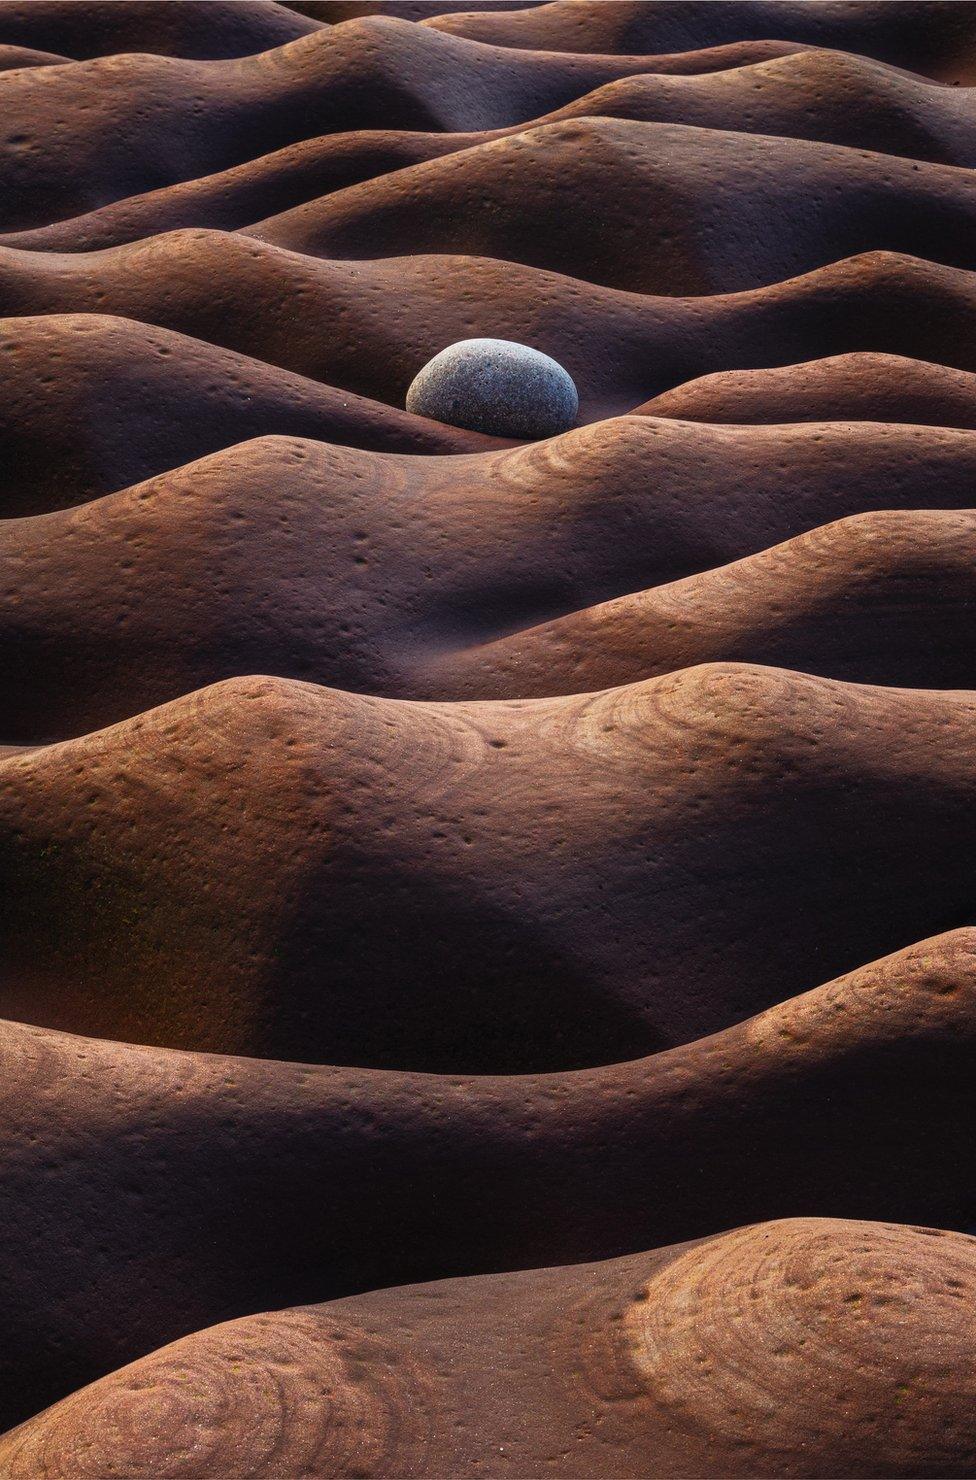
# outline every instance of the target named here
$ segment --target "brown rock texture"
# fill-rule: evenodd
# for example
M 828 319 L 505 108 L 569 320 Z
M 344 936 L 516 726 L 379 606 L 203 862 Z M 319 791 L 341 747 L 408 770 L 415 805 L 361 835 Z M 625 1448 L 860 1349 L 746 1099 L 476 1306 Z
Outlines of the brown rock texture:
M 976 982 L 972 929 L 921 943 L 704 1040 L 643 1059 L 570 1073 L 505 1076 L 421 1075 L 168 1051 L 71 1036 L 11 1022 L 0 1031 L 6 1101 L 0 1157 L 5 1193 L 21 1212 L 0 1234 L 4 1263 L 3 1421 L 14 1424 L 79 1385 L 180 1336 L 235 1315 L 410 1281 L 617 1255 L 714 1232 L 716 1226 L 807 1213 L 958 1225 L 974 1222 L 972 1117 Z M 815 1473 L 832 1472 L 813 1455 Z
M 106 315 L 84 313 L 17 317 L 0 321 L 0 454 L 6 463 L 0 515 L 5 520 L 93 500 L 258 436 L 302 437 L 335 445 L 365 446 L 378 451 L 441 454 L 489 450 L 500 445 L 495 439 L 432 421 L 228 350 L 137 321 Z M 85 439 L 76 436 L 79 420 L 88 423 Z
M 66 1400 L 0 1441 L 0 1454 L 12 1480 L 94 1473 L 176 1477 L 203 1480 L 246 1462 L 249 1476 L 370 1473 L 403 1476 L 468 1473 L 506 1465 L 522 1476 L 543 1477 L 557 1468 L 590 1476 L 806 1476 L 818 1473 L 810 1453 L 835 1460 L 838 1475 L 969 1475 L 976 1460 L 970 1309 L 976 1275 L 976 1240 L 932 1228 L 798 1217 L 601 1264 L 415 1286 L 233 1321 L 175 1343 Z M 850 1426 L 859 1436 L 858 1456 L 850 1463 Z M 727 1309 L 735 1326 L 714 1320 L 717 1306 Z
M 839 4 L 832 0 L 730 0 L 716 4 L 703 0 L 672 4 L 665 0 L 551 0 L 547 5 L 511 15 L 446 14 L 427 18 L 427 23 L 447 32 L 502 46 L 587 53 L 653 49 L 696 49 L 729 42 L 773 37 L 856 52 L 950 83 L 971 82 L 976 74 L 976 7 L 968 0 L 911 0 L 897 6 L 865 0 Z
M 895 355 L 859 352 L 766 370 L 717 372 L 685 383 L 635 409 L 635 413 L 710 423 L 747 423 L 780 424 L 812 421 L 855 420 L 976 428 L 976 377 L 973 373 Z
M 525 123 L 608 82 L 659 67 L 661 58 L 607 56 L 582 58 L 544 52 L 529 54 L 468 42 L 389 16 L 365 16 L 330 29 L 291 14 L 289 24 L 311 33 L 269 52 L 219 63 L 142 53 L 102 56 L 69 67 L 26 69 L 0 74 L 0 105 L 10 135 L 0 158 L 0 184 L 10 197 L 8 226 L 34 226 L 132 194 L 133 178 L 159 186 L 229 167 L 307 137 L 312 122 L 316 133 L 368 128 L 393 128 L 471 131 Z M 754 48 L 713 58 L 715 65 L 757 57 Z M 190 24 L 199 24 L 199 6 L 181 5 Z M 51 120 L 42 137 L 36 131 L 39 117 Z
M 204 1050 L 231 1051 L 422 1069 L 509 1072 L 613 1061 L 708 1033 L 836 972 L 967 917 L 976 833 L 976 696 L 972 692 L 873 688 L 747 665 L 713 664 L 586 696 L 441 705 L 385 700 L 276 679 L 234 679 L 108 729 L 2 761 L 0 865 L 10 882 L 0 905 L 4 951 L 3 1012 L 55 1027 Z
M 807 0 L 483 0 L 466 11 L 426 0 L 0 0 L 0 1475 L 6 1480 L 476 1480 L 965 1479 L 976 1471 L 976 312 L 976 3 Z M 579 417 L 549 439 L 499 440 L 404 409 L 421 367 L 461 340 L 510 341 L 558 361 L 579 391 Z
M 971 166 L 976 160 L 976 130 L 968 89 L 961 91 L 934 84 L 926 86 L 897 70 L 838 52 L 788 49 L 748 65 L 743 51 L 728 47 L 715 49 L 715 71 L 643 73 L 607 83 L 534 121 L 539 124 L 593 116 L 652 122 L 668 122 L 842 144 L 951 165 Z M 279 212 L 346 187 L 524 131 L 516 126 L 473 133 L 441 133 L 399 129 L 367 129 L 302 141 L 214 174 L 128 197 L 88 213 L 33 230 L 5 235 L 10 246 L 76 250 L 113 245 L 170 229 L 192 226 L 236 229 L 263 214 Z M 661 69 L 669 59 L 655 58 Z
M 426 252 L 468 251 L 554 271 L 634 292 L 698 295 L 758 287 L 874 247 L 925 256 L 966 270 L 976 266 L 972 227 L 976 214 L 976 184 L 968 171 L 806 141 L 665 124 L 584 118 L 535 128 L 356 186 L 246 228 L 247 234 L 302 253 L 352 259 L 399 255 L 405 237 Z M 771 216 L 776 229 L 762 229 Z
M 78 60 L 130 52 L 208 60 L 242 57 L 281 46 L 318 29 L 316 22 L 297 13 L 296 8 L 265 0 L 208 0 L 205 9 L 192 0 L 123 0 L 121 6 L 117 0 L 0 0 L 0 41 L 60 53 L 59 60 Z
M 241 353 L 400 410 L 413 376 L 444 345 L 465 337 L 496 337 L 527 341 L 567 367 L 579 389 L 583 422 L 644 410 L 648 400 L 703 375 L 721 371 L 791 366 L 797 362 L 864 350 L 897 355 L 976 372 L 976 274 L 895 253 L 869 252 L 762 289 L 687 298 L 622 293 L 542 270 L 482 258 L 426 253 L 365 262 L 308 257 L 235 233 L 186 229 L 101 251 L 68 254 L 0 249 L 0 313 L 9 317 L 47 316 L 54 333 L 63 314 L 114 315 L 158 326 Z M 947 397 L 940 421 L 952 426 L 952 401 Z M 391 295 L 397 304 L 395 335 L 388 320 Z M 29 353 L 12 347 L 13 369 Z M 889 374 L 874 383 L 883 395 Z M 428 436 L 451 434 L 437 427 Z
M 765 661 L 862 681 L 976 687 L 972 491 L 976 477 L 976 434 L 967 430 L 879 423 L 699 427 L 689 422 L 638 417 L 598 423 L 548 442 L 461 457 L 390 455 L 278 436 L 236 444 L 199 461 L 70 509 L 105 468 L 177 459 L 187 440 L 231 436 L 258 408 L 242 387 L 249 363 L 196 346 L 213 371 L 226 367 L 225 420 L 213 394 L 196 396 L 203 377 L 159 384 L 173 362 L 191 371 L 187 341 L 148 330 L 138 344 L 175 349 L 173 356 L 147 356 L 157 393 L 134 436 L 130 416 L 148 378 L 137 359 L 127 362 L 80 469 L 57 431 L 59 402 L 70 386 L 67 367 L 53 380 L 62 389 L 49 414 L 53 427 L 20 459 L 22 486 L 11 490 L 10 514 L 35 514 L 0 522 L 0 554 L 11 570 L 30 571 L 30 581 L 0 591 L 0 679 L 6 698 L 5 738 L 17 744 L 53 740 L 106 725 L 220 679 L 260 672 L 399 698 L 517 698 L 586 691 L 726 656 Z M 133 341 L 79 315 L 66 337 L 69 346 Z M 280 417 L 302 414 L 282 399 L 264 407 Z M 168 421 L 165 387 L 185 419 Z M 37 424 L 43 403 L 32 393 L 29 418 Z M 935 486 L 943 509 L 925 511 Z

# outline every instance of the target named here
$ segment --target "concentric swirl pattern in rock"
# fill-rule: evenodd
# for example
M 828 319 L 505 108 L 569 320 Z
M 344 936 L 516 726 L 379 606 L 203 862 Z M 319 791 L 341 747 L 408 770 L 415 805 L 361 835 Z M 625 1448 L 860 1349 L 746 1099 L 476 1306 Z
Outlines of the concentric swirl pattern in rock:
M 976 1240 L 938 1230 L 827 1219 L 791 1219 L 601 1264 L 394 1289 L 333 1304 L 253 1317 L 193 1335 L 76 1394 L 0 1441 L 0 1461 L 11 1480 L 63 1480 L 124 1474 L 131 1480 L 210 1480 L 220 1472 L 266 1480 L 300 1474 L 319 1480 L 355 1475 L 401 1476 L 492 1473 L 507 1464 L 519 1475 L 770 1477 L 840 1474 L 861 1477 L 968 1476 L 976 1455 L 976 1350 L 970 1306 L 976 1282 Z

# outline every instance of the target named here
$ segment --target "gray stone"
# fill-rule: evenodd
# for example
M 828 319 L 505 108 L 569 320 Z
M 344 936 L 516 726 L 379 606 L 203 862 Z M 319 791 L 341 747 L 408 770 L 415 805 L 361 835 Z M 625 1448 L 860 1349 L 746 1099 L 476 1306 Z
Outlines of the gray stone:
M 427 363 L 410 385 L 406 399 L 406 410 L 451 425 L 511 439 L 538 439 L 564 432 L 574 424 L 578 413 L 578 394 L 572 378 L 554 359 L 521 343 L 491 338 L 476 338 L 459 341 L 441 351 Z

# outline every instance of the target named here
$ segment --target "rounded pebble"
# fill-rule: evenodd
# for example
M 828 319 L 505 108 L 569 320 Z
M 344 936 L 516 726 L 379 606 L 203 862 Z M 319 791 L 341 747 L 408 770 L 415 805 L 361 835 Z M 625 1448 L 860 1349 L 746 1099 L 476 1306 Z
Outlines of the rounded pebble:
M 575 424 L 579 406 L 576 386 L 567 371 L 552 358 L 526 345 L 489 337 L 462 340 L 440 351 L 418 374 L 407 391 L 406 410 L 454 426 L 506 438 L 521 439 L 543 438 L 563 433 Z

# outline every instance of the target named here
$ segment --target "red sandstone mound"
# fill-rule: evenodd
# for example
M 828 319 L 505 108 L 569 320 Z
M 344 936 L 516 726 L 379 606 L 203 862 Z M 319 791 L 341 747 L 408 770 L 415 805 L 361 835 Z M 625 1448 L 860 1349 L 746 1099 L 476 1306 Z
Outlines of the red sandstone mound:
M 717 664 L 594 695 L 463 705 L 406 704 L 270 679 L 235 679 L 101 732 L 4 760 L 0 810 L 4 1014 L 59 1028 L 177 1046 L 435 1070 L 506 1071 L 565 1067 L 632 1056 L 721 1027 L 827 975 L 970 916 L 976 843 L 976 698 L 970 693 L 866 688 L 769 669 Z
M 660 122 L 818 141 L 948 164 L 971 165 L 976 161 L 976 125 L 972 113 L 973 90 L 947 88 L 869 60 L 838 51 L 796 51 L 719 71 L 629 77 L 607 84 L 540 122 L 583 116 L 614 116 L 635 121 Z
M 767 370 L 720 372 L 687 382 L 637 408 L 634 413 L 713 423 L 788 423 L 831 420 L 867 420 L 976 428 L 976 375 L 940 365 L 889 355 L 860 352 Z
M 579 389 L 584 421 L 624 413 L 682 382 L 716 371 L 762 367 L 858 350 L 904 355 L 976 372 L 976 275 L 884 252 L 867 254 L 764 289 L 692 299 L 629 295 L 527 267 L 481 259 L 444 256 L 401 257 L 373 262 L 341 262 L 305 257 L 235 234 L 188 230 L 98 253 L 63 256 L 0 249 L 0 312 L 15 315 L 113 313 L 221 345 L 344 390 L 402 408 L 407 387 L 423 364 L 447 344 L 474 335 L 518 339 L 550 354 L 569 369 Z M 90 435 L 86 426 L 76 427 L 79 440 Z
M 266 51 L 317 30 L 320 23 L 296 13 L 295 8 L 265 0 L 208 0 L 204 6 L 194 0 L 123 0 L 0 0 L 0 42 L 61 53 L 59 60 L 89 58 L 122 52 L 137 52 L 198 59 L 233 58 Z
M 4 694 L 3 741 L 21 744 L 60 739 L 115 722 L 217 680 L 260 671 L 374 693 L 417 698 L 538 697 L 616 685 L 700 662 L 730 658 L 777 663 L 856 680 L 925 686 L 976 687 L 976 634 L 973 627 L 973 498 L 976 440 L 971 432 L 868 424 L 724 428 L 629 417 L 538 445 L 455 459 L 383 455 L 273 436 L 245 443 L 78 508 L 0 523 L 0 553 L 7 568 L 31 574 L 0 591 L 0 685 Z M 138 438 L 131 434 L 131 415 L 153 366 L 133 357 L 131 380 L 118 365 L 133 339 L 108 327 L 91 353 L 115 373 L 100 385 L 108 410 L 83 462 L 56 430 L 59 399 L 48 407 L 52 430 L 34 413 L 38 436 L 9 512 L 42 511 L 82 497 L 103 468 L 167 461 L 189 438 L 218 437 L 238 403 L 203 394 L 199 373 L 190 380 L 181 423 L 167 421 L 168 357 L 156 382 L 158 421 L 144 415 Z M 217 364 L 240 377 L 242 403 L 260 412 L 248 361 Z M 80 376 L 76 395 L 95 402 L 90 381 Z M 296 414 L 288 401 L 270 406 L 275 415 Z
M 823 527 L 730 565 L 579 611 L 493 641 L 435 655 L 416 682 L 426 696 L 450 699 L 553 695 L 615 686 L 701 662 L 729 659 L 768 663 L 860 682 L 963 688 L 976 687 L 976 514 L 931 511 L 867 513 Z
M 301 203 L 388 172 L 469 147 L 495 134 L 430 133 L 414 130 L 364 130 L 305 140 L 217 173 L 122 198 L 96 210 L 28 231 L 0 233 L 0 245 L 55 251 L 85 251 L 106 247 L 190 225 L 234 230 L 266 214 L 283 211 Z
M 829 52 L 801 52 L 750 66 L 688 76 L 642 75 L 607 84 L 535 122 L 594 116 L 677 123 L 813 139 L 958 165 L 976 163 L 976 127 L 969 93 L 933 86 L 862 59 Z M 344 133 L 300 142 L 221 172 L 116 201 L 93 212 L 31 231 L 6 234 L 7 245 L 46 249 L 87 250 L 189 225 L 230 229 L 389 172 L 463 150 L 515 131 L 519 128 L 467 134 L 385 130 Z
M 69 59 L 57 55 L 29 48 L 0 44 L 0 72 L 23 67 L 43 66 L 63 63 Z
M 123 319 L 88 314 L 0 320 L 0 517 L 36 513 L 94 498 L 259 434 L 289 434 L 388 451 L 444 454 L 485 450 L 499 445 L 495 439 L 444 425 L 324 385 L 199 341 Z
M 976 1239 L 931 1228 L 794 1217 L 606 1263 L 409 1287 L 257 1316 L 199 1332 L 74 1395 L 0 1441 L 0 1457 L 11 1480 L 67 1480 L 80 1472 L 205 1480 L 219 1474 L 322 1477 L 475 1475 L 505 1467 L 522 1476 L 970 1476 L 976 1463 L 974 1340 L 969 1304 L 976 1286 Z
M 286 0 L 290 8 L 324 22 L 335 24 L 365 15 L 382 14 L 413 21 L 444 15 L 451 9 L 448 0 L 296 0 Z M 474 4 L 465 4 L 464 11 L 502 11 L 523 9 L 546 2 L 543 0 L 475 0 Z
M 1 1424 L 16 1423 L 60 1396 L 169 1340 L 234 1315 L 408 1281 L 615 1255 L 710 1233 L 718 1225 L 788 1215 L 801 1203 L 811 1213 L 958 1224 L 973 1221 L 973 1068 L 976 991 L 972 930 L 929 940 L 704 1041 L 642 1061 L 573 1074 L 519 1077 L 420 1076 L 176 1053 L 62 1035 L 10 1022 L 0 1029 L 5 1091 L 0 1150 L 5 1195 L 20 1212 L 0 1229 L 4 1261 Z M 158 989 L 151 977 L 135 976 L 149 995 Z
M 967 0 L 913 0 L 895 5 L 869 0 L 838 4 L 828 0 L 694 0 L 556 0 L 541 7 L 506 15 L 445 13 L 427 20 L 428 26 L 495 45 L 523 48 L 605 53 L 663 50 L 686 50 L 757 38 L 773 38 L 856 52 L 952 83 L 976 81 L 976 7 Z
M 0 187 L 5 193 L 4 229 L 40 226 L 128 195 L 224 169 L 300 140 L 339 130 L 398 128 L 455 131 L 490 129 L 525 122 L 581 96 L 608 81 L 662 66 L 682 69 L 709 65 L 708 59 L 539 55 L 487 47 L 378 15 L 314 33 L 271 52 L 220 63 L 138 54 L 100 58 L 66 67 L 25 69 L 0 75 L 0 105 L 8 132 L 6 149 L 0 153 Z M 758 59 L 754 47 L 712 57 L 712 65 L 725 66 Z
M 815 268 L 849 254 L 879 248 L 921 255 L 956 267 L 975 268 L 976 182 L 967 171 L 805 141 L 610 119 L 580 119 L 538 128 L 356 185 L 247 228 L 248 234 L 296 251 L 336 257 L 369 258 L 416 252 L 471 252 L 573 275 L 619 289 L 680 295 L 726 292 L 755 287 Z

